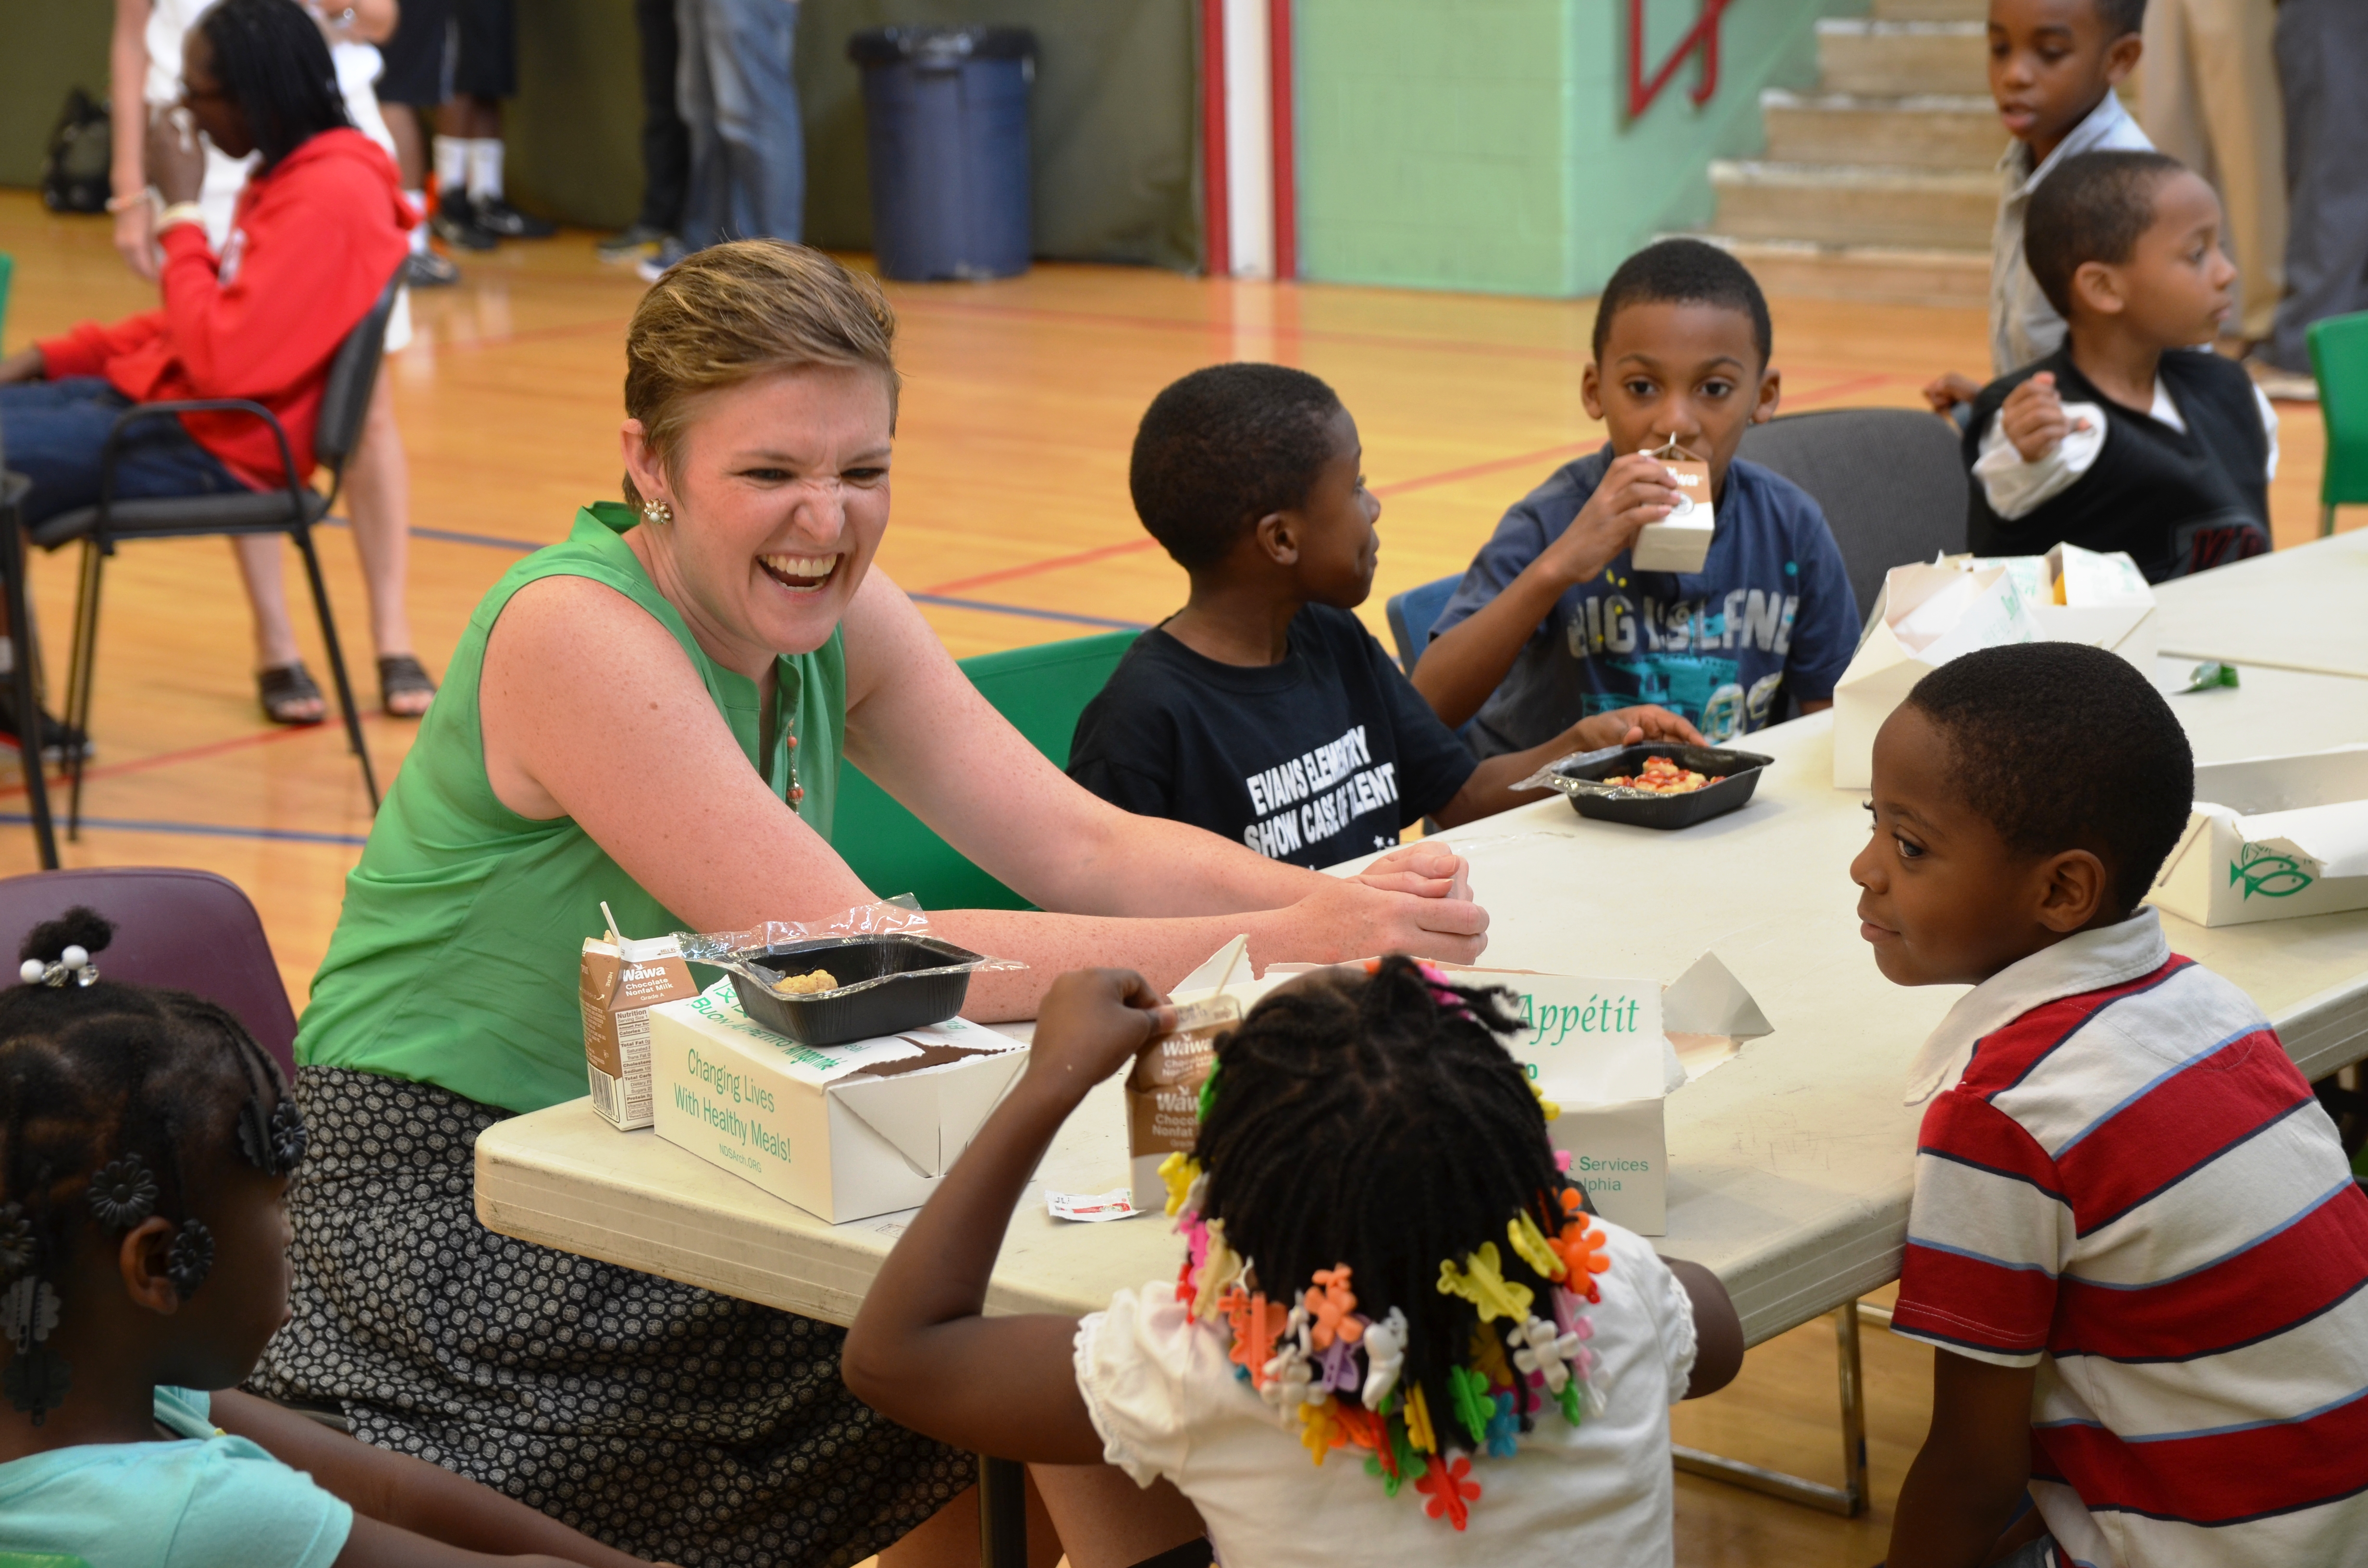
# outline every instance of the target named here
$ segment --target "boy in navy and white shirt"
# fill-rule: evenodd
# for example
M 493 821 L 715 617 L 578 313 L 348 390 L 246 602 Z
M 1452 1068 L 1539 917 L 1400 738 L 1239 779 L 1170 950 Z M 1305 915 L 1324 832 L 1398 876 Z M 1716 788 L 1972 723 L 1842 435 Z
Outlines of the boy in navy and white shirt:
M 2358 1562 L 2368 1528 L 2368 1209 L 2330 1121 L 2261 1012 L 2238 988 L 2170 949 L 2156 911 L 2135 906 L 2186 824 L 2193 774 L 2184 733 L 2153 686 L 2116 656 L 2078 644 L 2042 642 L 1969 654 L 1927 676 L 1881 731 L 1873 752 L 1873 839 L 1853 864 L 1862 931 L 1886 977 L 1906 984 L 1975 983 L 1924 1044 L 1911 1070 L 1908 1103 L 1926 1103 L 1894 1331 L 1936 1347 L 1932 1428 L 1900 1494 L 1888 1562 L 2079 1563 L 2093 1568 Z
M 1859 639 L 1859 612 L 1839 551 L 1815 500 L 1779 474 L 1734 457 L 1746 428 L 1774 415 L 1779 388 L 1766 301 L 1745 267 L 1705 243 L 1673 239 L 1652 245 L 1625 261 L 1603 291 L 1582 389 L 1589 414 L 1606 422 L 1608 447 L 1566 465 L 1507 513 L 1434 625 L 1412 680 L 1435 710 L 1483 758 L 1536 746 L 1577 720 L 1645 703 L 1683 716 L 1713 744 L 1828 704 Z M 1670 516 L 1679 494 L 1656 457 L 1670 443 L 1709 465 L 1716 530 L 1701 573 L 1641 572 L 1633 567 L 1633 546 L 1643 527 Z

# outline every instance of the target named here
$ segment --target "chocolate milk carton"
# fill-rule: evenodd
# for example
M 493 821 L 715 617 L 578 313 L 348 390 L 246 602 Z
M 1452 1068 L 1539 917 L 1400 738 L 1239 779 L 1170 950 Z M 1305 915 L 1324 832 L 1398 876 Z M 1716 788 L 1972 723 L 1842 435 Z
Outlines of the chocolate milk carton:
M 648 1007 L 699 994 L 675 936 L 639 940 L 617 940 L 611 931 L 610 939 L 588 938 L 584 943 L 579 972 L 579 990 L 590 1093 L 596 1109 L 622 1131 L 654 1125 Z
M 1238 998 L 1223 994 L 1178 1006 L 1175 1029 L 1150 1041 L 1137 1057 L 1124 1084 L 1129 1135 L 1131 1187 L 1133 1205 L 1139 1211 L 1163 1212 L 1167 1194 L 1157 1170 L 1170 1153 L 1190 1153 L 1198 1139 L 1200 1093 L 1214 1062 L 1215 1041 L 1240 1023 L 1243 1010 Z

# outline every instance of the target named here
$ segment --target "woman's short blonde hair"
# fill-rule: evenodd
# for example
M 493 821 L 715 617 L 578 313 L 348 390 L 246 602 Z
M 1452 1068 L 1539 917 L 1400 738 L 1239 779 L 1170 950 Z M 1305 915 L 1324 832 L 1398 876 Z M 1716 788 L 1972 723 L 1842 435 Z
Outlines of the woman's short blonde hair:
M 629 324 L 624 403 L 659 461 L 674 473 L 683 435 L 707 395 L 770 373 L 810 366 L 869 367 L 882 373 L 890 392 L 892 423 L 901 381 L 894 361 L 894 315 L 877 284 L 817 250 L 768 238 L 723 243 L 693 253 L 666 271 L 639 304 Z M 629 473 L 622 482 L 625 500 L 638 509 L 644 501 Z

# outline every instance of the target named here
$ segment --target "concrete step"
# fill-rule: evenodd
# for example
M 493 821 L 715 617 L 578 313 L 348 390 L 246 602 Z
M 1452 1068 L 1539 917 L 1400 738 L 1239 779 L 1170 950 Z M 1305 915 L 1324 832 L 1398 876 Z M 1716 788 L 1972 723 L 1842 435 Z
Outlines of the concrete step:
M 1742 260 L 1768 293 L 1876 302 L 1987 309 L 1989 259 L 1986 251 L 1847 245 L 1822 245 L 1802 242 L 1763 240 L 1713 233 L 1692 236 L 1721 245 Z
M 1983 169 L 1993 168 L 2008 140 L 1987 96 L 1870 97 L 1846 94 L 1804 95 L 1771 88 L 1761 95 L 1769 161 L 1813 164 L 1874 164 L 1934 168 Z
M 1980 21 L 1893 21 L 1866 18 L 1831 18 L 1817 22 L 1822 91 L 1869 96 L 1942 95 L 1988 97 L 1985 27 Z
M 1874 19 L 1893 21 L 1954 21 L 1986 23 L 1988 0 L 1875 0 L 1872 13 Z
M 1710 165 L 1710 176 L 1717 199 L 1714 231 L 1739 238 L 1805 242 L 1813 244 L 1987 252 L 1998 199 L 1998 180 L 1994 172 L 1870 165 L 1716 160 Z

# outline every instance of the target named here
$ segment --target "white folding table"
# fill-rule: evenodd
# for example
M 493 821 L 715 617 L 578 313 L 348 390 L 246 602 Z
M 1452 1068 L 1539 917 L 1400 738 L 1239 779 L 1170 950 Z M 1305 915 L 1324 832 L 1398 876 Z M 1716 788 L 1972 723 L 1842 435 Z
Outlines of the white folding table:
M 1904 1247 L 1918 1111 L 1902 1103 L 1906 1061 L 1961 992 L 1895 987 L 1882 979 L 1858 934 L 1849 862 L 1867 839 L 1861 795 L 1831 788 L 1829 715 L 1818 715 L 1753 734 L 1749 745 L 1776 758 L 1746 809 L 1674 835 L 1582 820 L 1555 797 L 1443 835 L 1472 859 L 1474 890 L 1493 915 L 1487 963 L 1544 971 L 1674 978 L 1704 950 L 1714 951 L 1759 1000 L 1775 1031 L 1668 1101 L 1668 1219 L 1661 1251 L 1708 1265 L 1730 1290 L 1753 1345 L 1839 1307 L 1847 1460 L 1853 1485 L 1836 1490 L 1760 1475 L 1762 1488 L 1849 1513 L 1862 1500 L 1863 1452 L 1854 1435 L 1856 1298 L 1896 1277 Z M 829 1225 L 646 1131 L 618 1134 L 580 1100 L 498 1123 L 478 1138 L 478 1216 L 492 1230 L 844 1325 L 909 1215 Z M 1180 1246 L 1157 1219 L 1081 1225 L 1050 1219 L 1042 1190 L 1097 1192 L 1124 1184 L 1123 1123 L 1114 1085 L 1102 1085 L 1064 1127 L 1009 1225 L 988 1294 L 988 1311 L 1099 1311 L 1116 1289 L 1173 1275 Z M 2242 985 L 2273 1020 L 2305 1075 L 2317 1079 L 2368 1054 L 2368 911 L 2208 930 L 2166 915 L 2172 946 Z M 2368 679 L 2246 665 L 2241 686 L 2172 698 L 2202 761 L 2368 741 Z

